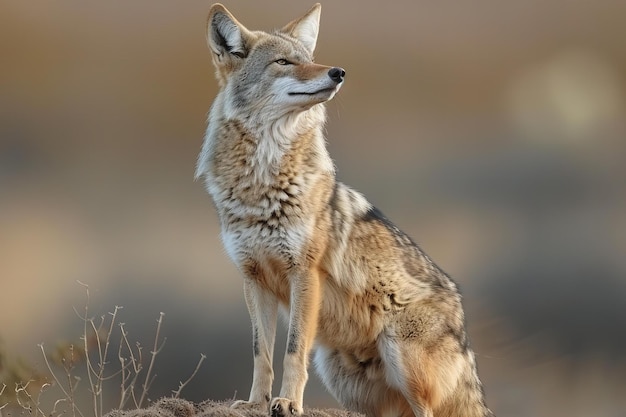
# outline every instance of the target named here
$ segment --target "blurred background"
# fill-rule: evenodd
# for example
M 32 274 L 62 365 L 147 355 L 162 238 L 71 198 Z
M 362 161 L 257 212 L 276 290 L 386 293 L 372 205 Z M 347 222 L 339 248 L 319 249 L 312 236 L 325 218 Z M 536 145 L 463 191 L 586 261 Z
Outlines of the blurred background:
M 324 3 L 316 61 L 347 69 L 346 86 L 328 106 L 328 144 L 341 180 L 358 189 L 408 233 L 458 282 L 463 292 L 469 331 L 490 407 L 501 416 L 622 416 L 626 407 L 626 35 L 626 2 L 619 0 L 584 1 L 558 0 L 444 2 L 395 0 L 384 2 L 350 0 Z M 38 1 L 5 0 L 0 3 L 0 345 L 4 352 L 4 370 L 18 362 L 45 370 L 37 344 L 52 348 L 62 340 L 79 341 L 83 323 L 73 309 L 82 311 L 86 297 L 77 280 L 90 285 L 90 313 L 97 317 L 118 307 L 130 338 L 150 348 L 160 311 L 165 313 L 162 333 L 168 339 L 157 360 L 152 399 L 168 394 L 190 375 L 202 352 L 209 357 L 182 395 L 190 400 L 248 398 L 252 369 L 251 332 L 239 275 L 221 248 L 217 216 L 202 183 L 193 181 L 194 167 L 216 85 L 203 31 L 210 2 L 150 0 L 85 2 L 80 0 Z M 277 28 L 308 10 L 312 2 L 292 1 L 252 2 L 233 0 L 225 4 L 249 29 Z M 312 374 L 304 401 L 311 406 L 337 406 Z M 282 361 L 284 331 L 277 340 L 277 369 Z

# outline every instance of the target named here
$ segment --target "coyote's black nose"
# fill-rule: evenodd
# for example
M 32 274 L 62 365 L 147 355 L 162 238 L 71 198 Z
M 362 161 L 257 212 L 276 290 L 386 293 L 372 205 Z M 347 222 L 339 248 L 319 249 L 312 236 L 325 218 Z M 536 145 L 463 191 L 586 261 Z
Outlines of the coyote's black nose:
M 343 68 L 335 67 L 334 67 L 329 70 L 328 74 L 329 76 L 333 81 L 337 83 L 341 83 L 342 82 L 345 75 L 345 71 Z

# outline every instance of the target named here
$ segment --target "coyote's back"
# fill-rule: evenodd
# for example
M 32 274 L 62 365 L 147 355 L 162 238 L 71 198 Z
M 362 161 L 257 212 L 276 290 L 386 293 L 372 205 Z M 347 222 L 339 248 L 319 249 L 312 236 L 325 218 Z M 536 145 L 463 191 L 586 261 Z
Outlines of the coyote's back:
M 320 5 L 316 5 L 302 17 L 273 32 L 249 31 L 220 4 L 213 5 L 208 16 L 208 40 L 220 88 L 212 107 L 196 175 L 204 178 L 220 218 L 225 249 L 244 277 L 244 294 L 252 322 L 254 365 L 252 387 L 248 401 L 237 401 L 233 407 L 265 406 L 274 417 L 301 414 L 310 350 L 315 349 L 315 366 L 327 388 L 345 407 L 371 416 L 462 417 L 489 417 L 474 359 L 466 337 L 461 298 L 453 281 L 406 235 L 356 191 L 335 180 L 334 167 L 326 149 L 323 128 L 325 120 L 324 104 L 338 92 L 346 74 L 342 68 L 319 65 L 311 60 L 318 36 Z M 288 317 L 288 334 L 280 396 L 272 398 L 273 354 L 278 310 Z

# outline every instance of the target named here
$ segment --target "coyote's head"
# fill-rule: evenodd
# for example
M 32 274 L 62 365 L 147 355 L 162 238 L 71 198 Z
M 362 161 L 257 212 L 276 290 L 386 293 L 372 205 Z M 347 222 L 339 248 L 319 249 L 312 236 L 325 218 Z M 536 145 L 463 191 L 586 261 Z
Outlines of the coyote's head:
M 210 10 L 208 18 L 207 37 L 221 90 L 220 95 L 224 113 L 228 117 L 269 121 L 310 109 L 314 105 L 330 100 L 339 90 L 345 74 L 344 69 L 314 64 L 313 56 L 318 34 L 321 5 L 317 4 L 302 17 L 271 33 L 247 30 L 222 4 L 214 4 Z

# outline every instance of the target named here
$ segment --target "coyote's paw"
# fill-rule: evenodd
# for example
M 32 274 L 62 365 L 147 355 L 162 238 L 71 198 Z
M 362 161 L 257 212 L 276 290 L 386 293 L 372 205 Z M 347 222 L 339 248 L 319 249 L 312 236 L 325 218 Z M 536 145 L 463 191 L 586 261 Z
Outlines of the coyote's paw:
M 270 405 L 270 417 L 282 417 L 299 416 L 303 413 L 302 406 L 298 402 L 290 400 L 285 398 L 280 398 L 279 397 L 272 399 Z

